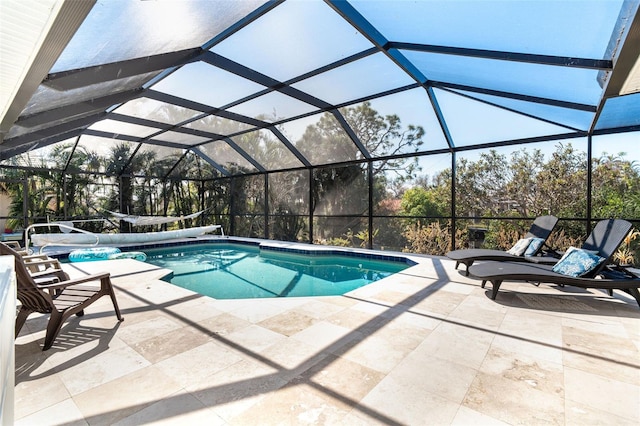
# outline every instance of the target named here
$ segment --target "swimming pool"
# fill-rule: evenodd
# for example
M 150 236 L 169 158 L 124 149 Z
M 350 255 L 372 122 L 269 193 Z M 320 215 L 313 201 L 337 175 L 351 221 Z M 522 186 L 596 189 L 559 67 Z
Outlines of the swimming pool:
M 309 255 L 265 249 L 250 245 L 217 243 L 180 246 L 145 250 L 147 262 L 173 271 L 173 275 L 167 278 L 171 283 L 217 299 L 263 298 L 340 295 L 401 271 L 410 266 L 406 261 L 392 261 L 358 257 L 350 257 L 333 254 Z

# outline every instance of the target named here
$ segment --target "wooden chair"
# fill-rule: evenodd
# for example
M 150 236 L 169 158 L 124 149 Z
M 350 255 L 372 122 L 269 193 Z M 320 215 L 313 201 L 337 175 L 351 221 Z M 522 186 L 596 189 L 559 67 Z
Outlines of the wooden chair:
M 85 308 L 103 296 L 110 296 L 118 320 L 123 321 L 108 272 L 90 275 L 75 279 L 61 280 L 56 276 L 47 282 L 42 280 L 48 275 L 39 276 L 40 282 L 30 273 L 25 262 L 20 254 L 7 246 L 0 243 L 0 255 L 13 255 L 15 259 L 15 266 L 17 282 L 17 296 L 21 305 L 16 320 L 15 333 L 17 337 L 28 316 L 33 312 L 46 313 L 50 314 L 43 350 L 48 350 L 52 345 L 64 322 L 72 315 L 83 316 Z M 99 282 L 100 286 L 83 286 L 77 285 L 90 282 Z

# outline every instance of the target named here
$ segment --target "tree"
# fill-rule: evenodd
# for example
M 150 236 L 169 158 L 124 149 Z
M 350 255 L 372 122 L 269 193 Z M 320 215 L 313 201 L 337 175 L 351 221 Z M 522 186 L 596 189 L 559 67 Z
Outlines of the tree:
M 287 241 L 296 241 L 300 239 L 306 239 L 308 242 L 308 232 L 306 236 L 301 234 L 305 227 L 305 218 L 309 211 L 309 173 L 306 171 L 273 173 L 268 176 L 269 180 L 269 192 L 270 238 Z
M 128 174 L 123 176 L 123 172 L 127 169 L 127 171 L 131 171 L 133 167 L 128 167 L 132 155 L 131 146 L 126 143 L 121 143 L 111 148 L 110 155 L 105 159 L 106 165 L 105 170 L 107 174 L 117 177 L 117 183 L 116 190 L 112 192 L 107 205 L 107 210 L 118 210 L 123 213 L 128 214 L 134 214 L 133 207 L 133 188 L 132 177 Z M 120 231 L 124 232 L 128 231 L 128 226 L 124 221 L 120 221 Z
M 47 217 L 54 214 L 55 203 L 50 203 L 56 196 L 55 171 L 49 169 L 46 158 L 38 157 L 33 157 L 24 154 L 10 160 L 11 164 L 30 167 L 32 171 L 25 171 L 17 169 L 9 169 L 4 173 L 8 179 L 14 181 L 7 184 L 7 189 L 12 201 L 8 212 L 14 219 L 8 221 L 8 226 L 12 228 L 22 227 L 24 214 L 29 218 L 35 221 L 42 221 Z M 24 212 L 24 201 L 26 197 L 27 212 Z M 26 192 L 23 181 L 27 182 Z
M 571 144 L 558 144 L 555 152 L 551 153 L 551 159 L 544 164 L 537 176 L 537 188 L 536 203 L 552 214 L 562 217 L 586 217 L 586 187 L 587 181 L 586 154 L 575 150 Z
M 509 177 L 509 167 L 505 155 L 499 154 L 495 150 L 481 153 L 479 161 L 472 162 L 463 158 L 458 162 L 456 173 L 457 180 L 456 185 L 456 199 L 457 215 L 461 216 L 498 215 L 509 209 L 515 202 L 509 199 L 506 187 Z
M 603 218 L 615 217 L 640 218 L 640 165 L 634 162 L 630 162 L 624 159 L 625 153 L 614 155 L 604 153 L 601 157 L 593 159 L 592 178 L 593 216 Z
M 408 179 L 414 177 L 414 173 L 418 170 L 417 158 L 392 158 L 391 156 L 408 152 L 417 152 L 422 145 L 425 132 L 422 127 L 410 124 L 404 129 L 399 116 L 392 114 L 384 117 L 371 107 L 371 103 L 367 101 L 357 106 L 348 108 L 341 108 L 340 111 L 349 125 L 372 157 L 382 159 L 374 163 L 373 173 L 374 177 L 380 174 L 394 174 L 397 179 Z
M 519 215 L 525 217 L 536 216 L 549 213 L 544 211 L 546 206 L 537 196 L 538 192 L 538 182 L 536 178 L 538 174 L 542 169 L 544 164 L 544 155 L 538 148 L 531 153 L 525 149 L 521 149 L 512 153 L 511 157 L 511 161 L 508 167 L 509 175 L 505 190 L 507 198 L 514 201 L 513 207 Z
M 436 193 L 422 187 L 414 187 L 407 190 L 402 198 L 401 206 L 403 215 L 417 217 L 437 217 L 443 215 L 442 207 L 440 201 L 435 197 L 437 197 Z M 408 220 L 408 223 L 415 223 L 416 219 Z
M 334 216 L 330 220 L 318 218 L 318 228 L 327 233 L 323 237 L 331 238 L 340 237 L 349 231 L 357 234 L 362 230 L 364 222 L 360 216 L 368 215 L 369 203 L 369 171 L 374 184 L 374 206 L 386 195 L 384 188 L 392 175 L 397 179 L 407 179 L 413 177 L 417 170 L 417 158 L 400 157 L 394 159 L 394 155 L 418 150 L 421 145 L 424 134 L 423 127 L 409 125 L 404 129 L 397 114 L 384 117 L 372 108 L 370 102 L 364 102 L 358 106 L 340 109 L 340 112 L 367 152 L 381 160 L 373 162 L 370 170 L 366 163 L 314 169 L 312 186 L 313 200 L 311 210 L 314 214 Z M 340 163 L 363 158 L 365 154 L 361 151 L 332 113 L 324 113 L 317 123 L 307 128 L 301 139 L 294 145 L 315 164 L 325 164 Z
M 264 192 L 264 176 L 239 176 L 232 178 L 230 186 L 230 208 L 235 217 L 235 234 L 243 236 L 260 238 L 264 236 L 265 225 L 264 220 L 264 198 L 266 195 Z

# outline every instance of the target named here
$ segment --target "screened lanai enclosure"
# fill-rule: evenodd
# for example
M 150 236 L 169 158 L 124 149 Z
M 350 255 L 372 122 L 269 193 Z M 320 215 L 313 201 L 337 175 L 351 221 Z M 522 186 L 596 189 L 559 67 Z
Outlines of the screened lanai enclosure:
M 640 226 L 640 17 L 638 0 L 437 1 L 353 0 L 220 1 L 214 0 L 3 0 L 1 15 L 2 139 L 0 145 L 0 218 L 8 232 L 37 222 L 102 219 L 111 211 L 137 215 L 179 216 L 203 211 L 196 219 L 162 227 L 220 224 L 229 235 L 347 246 L 441 254 L 451 248 L 478 245 L 508 247 L 537 215 L 552 214 L 562 219 L 553 241 L 559 248 L 580 242 L 598 218 L 625 218 Z M 104 231 L 105 222 L 82 222 L 89 230 Z M 628 247 L 632 257 L 635 246 L 630 235 Z

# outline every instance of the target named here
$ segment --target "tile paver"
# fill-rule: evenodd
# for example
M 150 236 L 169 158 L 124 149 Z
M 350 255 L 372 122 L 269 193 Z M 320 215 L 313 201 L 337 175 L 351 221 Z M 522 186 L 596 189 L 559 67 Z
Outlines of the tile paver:
M 640 310 L 633 299 L 619 293 L 612 298 L 601 292 L 519 284 L 506 284 L 494 302 L 478 281 L 462 276 L 446 258 L 417 257 L 419 265 L 341 297 L 228 301 L 210 299 L 160 281 L 162 271 L 132 260 L 119 260 L 109 265 L 125 320 L 118 325 L 109 303 L 94 303 L 83 317 L 69 320 L 51 351 L 40 352 L 47 319 L 33 314 L 16 341 L 16 424 L 86 424 L 197 423 L 204 420 L 213 425 L 272 424 L 494 424 L 541 423 L 570 425 L 583 423 L 640 424 Z M 72 275 L 102 270 L 107 263 L 93 262 L 77 266 L 64 265 Z

